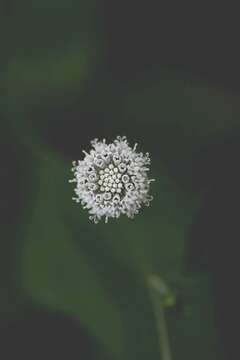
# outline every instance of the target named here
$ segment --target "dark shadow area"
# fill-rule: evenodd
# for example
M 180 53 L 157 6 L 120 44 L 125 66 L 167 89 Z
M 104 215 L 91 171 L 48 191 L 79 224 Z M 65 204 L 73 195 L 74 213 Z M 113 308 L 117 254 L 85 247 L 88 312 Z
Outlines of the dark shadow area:
M 240 86 L 239 55 L 236 45 L 238 41 L 239 26 L 236 9 L 231 2 L 226 6 L 222 6 L 214 1 L 208 2 L 192 3 L 188 1 L 159 2 L 153 1 L 146 3 L 134 0 L 130 2 L 126 0 L 116 3 L 109 0 L 105 0 L 105 18 L 106 36 L 108 47 L 108 59 L 110 71 L 121 81 L 134 78 L 145 69 L 160 65 L 172 67 L 176 67 L 184 73 L 194 74 L 201 78 L 239 92 Z
M 77 359 L 90 360 L 100 359 L 105 360 L 110 359 L 100 348 L 96 341 L 83 330 L 77 321 L 66 317 L 62 314 L 41 309 L 33 309 L 29 306 L 26 312 L 21 316 L 16 317 L 13 321 L 1 322 L 0 329 L 0 357 L 7 360 L 22 359 L 30 360 L 35 359 L 66 359 L 73 360 Z
M 239 274 L 240 270 L 239 261 L 239 249 L 240 230 L 239 223 L 240 201 L 240 174 L 239 167 L 240 141 L 239 136 L 232 136 L 210 146 L 200 155 L 201 159 L 197 161 L 198 169 L 195 169 L 198 176 L 196 181 L 204 184 L 207 189 L 205 200 L 196 222 L 193 228 L 189 243 L 188 264 L 188 270 L 195 272 L 202 271 L 208 271 L 212 274 L 216 307 L 215 312 L 223 349 L 226 353 L 226 359 L 235 359 L 240 358 L 238 334 L 236 330 L 238 327 L 239 305 Z
M 35 176 L 32 167 L 33 159 L 32 155 L 25 146 L 21 144 L 9 127 L 7 123 L 2 123 L 0 129 L 1 133 L 0 152 L 0 173 L 1 195 L 0 209 L 1 227 L 0 252 L 0 303 L 4 312 L 3 317 L 7 316 L 7 312 L 13 313 L 19 309 L 23 304 L 22 292 L 19 265 L 19 257 L 21 250 L 21 236 L 25 233 L 26 229 L 23 224 L 25 213 L 34 201 L 33 192 L 34 194 L 34 180 Z

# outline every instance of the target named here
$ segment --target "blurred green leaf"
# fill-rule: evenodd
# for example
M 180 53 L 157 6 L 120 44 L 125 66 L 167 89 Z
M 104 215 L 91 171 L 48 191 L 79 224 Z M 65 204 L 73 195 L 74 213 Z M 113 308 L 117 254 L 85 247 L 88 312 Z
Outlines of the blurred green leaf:
M 100 339 L 107 348 L 117 355 L 121 354 L 123 347 L 123 339 L 121 318 L 118 310 L 111 302 L 100 282 L 97 274 L 93 272 L 83 255 L 78 251 L 73 240 L 71 233 L 66 226 L 64 217 L 69 210 L 69 216 L 74 207 L 71 200 L 71 194 L 69 190 L 68 178 L 69 174 L 61 161 L 47 154 L 36 165 L 37 176 L 39 189 L 35 199 L 36 203 L 29 221 L 28 235 L 23 245 L 22 272 L 24 286 L 26 290 L 36 302 L 43 303 L 76 317 L 85 325 Z M 87 240 L 89 235 L 83 232 L 80 237 Z
M 24 104 L 31 107 L 32 103 L 38 104 L 43 100 L 47 102 L 53 98 L 84 91 L 94 71 L 94 68 L 99 60 L 102 43 L 102 31 L 100 26 L 98 8 L 95 0 L 78 1 L 74 0 L 50 1 L 31 1 L 25 0 L 19 4 L 15 3 L 10 7 L 12 13 L 7 25 L 8 38 L 4 50 L 5 67 L 2 81 L 5 94 L 19 107 Z
M 60 51 L 50 51 L 44 54 L 42 53 L 40 59 L 18 58 L 8 64 L 5 73 L 5 90 L 8 95 L 14 96 L 19 96 L 22 102 L 27 95 L 30 98 L 38 96 L 55 96 L 83 89 L 93 65 L 93 58 L 95 57 L 94 50 L 88 45 L 80 47 L 71 47 L 63 49 Z

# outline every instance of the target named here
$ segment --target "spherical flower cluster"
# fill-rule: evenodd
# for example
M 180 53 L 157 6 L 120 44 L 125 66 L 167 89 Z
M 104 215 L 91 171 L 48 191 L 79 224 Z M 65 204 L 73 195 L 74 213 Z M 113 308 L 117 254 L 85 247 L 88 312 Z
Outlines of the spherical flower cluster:
M 107 144 L 104 138 L 102 142 L 96 139 L 91 142 L 93 149 L 88 153 L 84 151 L 85 156 L 84 160 L 74 161 L 72 170 L 74 174 L 74 178 L 69 182 L 76 182 L 75 192 L 77 196 L 72 199 L 81 204 L 89 211 L 90 219 L 97 223 L 104 215 L 106 223 L 110 217 L 117 218 L 122 214 L 126 214 L 129 218 L 133 218 L 139 211 L 142 204 L 148 206 L 152 198 L 149 194 L 150 183 L 155 179 L 148 179 L 147 173 L 149 169 L 148 166 L 150 162 L 149 154 L 137 153 L 136 151 L 137 143 L 132 149 L 128 143 L 126 137 L 121 137 L 119 135 L 113 143 Z

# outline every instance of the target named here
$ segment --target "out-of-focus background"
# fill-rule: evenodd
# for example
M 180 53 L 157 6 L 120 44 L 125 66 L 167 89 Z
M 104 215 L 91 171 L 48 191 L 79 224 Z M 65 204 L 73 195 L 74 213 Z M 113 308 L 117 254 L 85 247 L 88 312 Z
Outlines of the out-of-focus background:
M 167 3 L 130 1 L 62 0 L 2 0 L 0 4 L 1 43 L 0 66 L 1 91 L 0 102 L 0 187 L 1 191 L 0 214 L 1 231 L 0 246 L 0 359 L 37 359 L 62 357 L 68 359 L 162 359 L 154 307 L 146 280 L 151 273 L 162 278 L 169 288 L 168 298 L 165 302 L 165 317 L 173 360 L 226 360 L 239 358 L 238 333 L 234 330 L 237 324 L 239 256 L 237 250 L 239 239 L 239 200 L 240 106 L 239 101 L 240 79 L 238 45 L 239 26 L 230 5 L 221 8 L 220 4 L 176 2 Z M 116 135 L 126 135 L 131 144 L 139 142 L 141 151 L 150 152 L 152 160 L 151 174 L 157 181 L 151 186 L 155 201 L 132 221 L 124 217 L 107 225 L 90 223 L 86 212 L 72 201 L 73 186 L 67 182 L 72 176 L 70 170 L 72 160 L 83 158 L 82 149 L 89 149 L 90 140 L 97 137 L 112 141 Z

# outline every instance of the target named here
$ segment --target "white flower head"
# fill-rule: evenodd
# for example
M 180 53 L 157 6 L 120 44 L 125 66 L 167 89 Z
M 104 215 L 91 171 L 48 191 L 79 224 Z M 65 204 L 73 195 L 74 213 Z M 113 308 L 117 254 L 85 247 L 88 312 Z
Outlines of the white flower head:
M 89 210 L 90 218 L 97 224 L 104 215 L 106 223 L 109 218 L 117 218 L 122 214 L 126 214 L 129 218 L 133 218 L 138 212 L 143 204 L 148 206 L 152 198 L 149 194 L 150 183 L 155 179 L 148 179 L 148 175 L 150 160 L 148 152 L 145 154 L 136 152 L 137 143 L 132 149 L 128 143 L 126 137 L 121 137 L 119 135 L 113 143 L 107 144 L 104 138 L 102 142 L 96 139 L 91 142 L 93 149 L 88 153 L 84 151 L 85 156 L 84 160 L 74 161 L 72 170 L 74 174 L 74 178 L 69 182 L 76 182 L 76 187 L 75 189 L 76 197 L 72 198 L 78 203 L 82 203 L 83 207 Z

